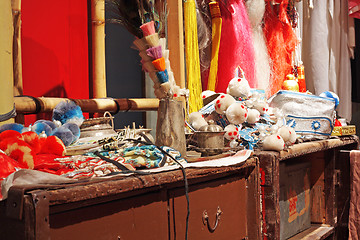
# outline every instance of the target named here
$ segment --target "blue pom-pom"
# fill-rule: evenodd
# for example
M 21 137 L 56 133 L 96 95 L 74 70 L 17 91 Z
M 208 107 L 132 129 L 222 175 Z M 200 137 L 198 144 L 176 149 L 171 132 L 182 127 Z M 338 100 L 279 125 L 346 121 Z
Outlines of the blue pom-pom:
M 34 125 L 38 123 L 44 123 L 50 126 L 53 131 L 56 127 L 57 127 L 54 122 L 53 122 L 49 120 L 37 120 L 34 124 Z
M 31 130 L 39 135 L 44 131 L 47 136 L 51 135 L 52 129 L 48 124 L 41 122 L 39 122 L 35 124 L 31 127 Z
M 339 100 L 340 102 L 338 95 L 333 92 L 329 91 L 326 91 L 322 93 L 318 96 L 329 98 L 330 98 L 334 99 L 335 103 L 335 109 L 339 104 Z
M 61 102 L 54 108 L 53 113 L 52 119 L 55 120 L 59 121 L 63 124 L 70 122 L 76 123 L 79 127 L 81 125 L 84 120 L 84 119 L 81 108 L 74 102 L 72 101 L 64 101 L 62 102 Z
M 156 74 L 160 83 L 163 83 L 168 82 L 169 79 L 167 70 L 165 68 L 165 71 L 156 72 Z
M 14 130 L 20 133 L 21 133 L 24 127 L 23 125 L 16 123 L 9 123 L 7 124 L 1 125 L 0 128 L 0 133 L 7 130 Z
M 67 128 L 62 126 L 52 131 L 51 135 L 54 136 L 59 137 L 57 138 L 61 139 L 65 146 L 69 146 L 73 141 L 74 140 L 74 136 L 70 130 Z
M 79 139 L 80 135 L 80 129 L 78 125 L 74 123 L 66 123 L 61 127 L 64 127 L 70 130 L 72 133 L 74 137 L 73 142 L 74 142 Z

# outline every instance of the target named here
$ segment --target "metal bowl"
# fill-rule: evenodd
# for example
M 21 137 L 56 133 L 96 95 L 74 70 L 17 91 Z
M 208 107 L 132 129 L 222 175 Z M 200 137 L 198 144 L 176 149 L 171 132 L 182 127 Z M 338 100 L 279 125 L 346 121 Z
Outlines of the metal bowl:
M 194 134 L 197 144 L 199 148 L 223 148 L 224 146 L 224 137 L 225 131 L 219 131 L 215 132 L 207 131 L 199 131 Z

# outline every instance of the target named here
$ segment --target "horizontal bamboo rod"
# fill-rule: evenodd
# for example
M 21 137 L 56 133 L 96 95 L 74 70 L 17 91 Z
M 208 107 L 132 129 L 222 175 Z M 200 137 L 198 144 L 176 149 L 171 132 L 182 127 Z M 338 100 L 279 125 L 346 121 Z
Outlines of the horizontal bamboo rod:
M 18 96 L 14 98 L 16 110 L 17 113 L 31 113 L 29 114 L 40 112 L 52 112 L 56 105 L 61 102 L 68 100 L 72 100 L 78 104 L 81 108 L 83 112 L 94 113 L 99 113 L 108 111 L 112 113 L 116 113 L 119 111 L 157 111 L 159 104 L 159 100 L 152 98 L 115 99 L 109 98 L 87 99 L 71 99 L 63 98 L 41 97 L 36 98 L 25 96 Z

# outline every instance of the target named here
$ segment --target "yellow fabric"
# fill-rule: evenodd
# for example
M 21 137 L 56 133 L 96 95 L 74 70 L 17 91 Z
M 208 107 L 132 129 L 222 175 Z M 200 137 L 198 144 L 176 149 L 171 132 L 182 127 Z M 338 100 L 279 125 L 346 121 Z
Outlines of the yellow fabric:
M 209 3 L 211 11 L 212 19 L 212 51 L 210 67 L 209 75 L 208 80 L 208 85 L 207 89 L 213 91 L 215 91 L 216 86 L 217 82 L 218 62 L 218 57 L 220 44 L 221 32 L 222 24 L 222 20 L 219 6 L 217 2 L 211 2 Z
M 189 112 L 195 112 L 199 110 L 203 105 L 201 96 L 202 88 L 201 81 L 200 64 L 198 43 L 197 26 L 195 2 L 195 0 L 188 0 L 184 2 L 184 11 L 185 33 L 185 43 L 186 63 L 186 67 L 187 87 L 190 93 L 189 96 Z

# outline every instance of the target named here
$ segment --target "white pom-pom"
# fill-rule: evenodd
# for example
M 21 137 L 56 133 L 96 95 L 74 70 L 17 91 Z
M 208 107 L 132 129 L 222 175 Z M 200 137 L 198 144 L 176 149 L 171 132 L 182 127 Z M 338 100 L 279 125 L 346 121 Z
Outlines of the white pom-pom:
M 242 78 L 238 77 L 234 77 L 229 83 L 227 89 L 227 94 L 232 95 L 230 96 L 245 98 L 249 97 L 251 95 L 250 88 L 248 81 L 243 77 Z
M 285 143 L 281 136 L 277 134 L 272 134 L 272 135 L 265 137 L 264 141 L 263 142 L 263 149 L 266 150 L 280 151 L 284 149 L 285 147 Z
M 225 134 L 224 136 L 226 139 L 231 141 L 238 138 L 239 133 L 239 129 L 235 125 L 231 124 L 229 125 L 224 128 Z
M 290 133 L 291 131 L 291 135 L 288 145 L 293 144 L 295 143 L 297 139 L 297 135 L 294 128 L 290 127 L 289 128 Z
M 230 95 L 228 94 L 220 94 L 215 100 L 215 111 L 220 114 L 225 114 L 225 112 L 229 106 L 235 102 L 237 101 Z
M 254 109 L 248 109 L 248 115 L 247 122 L 251 124 L 254 124 L 259 121 L 260 117 L 260 112 L 258 110 Z
M 225 113 L 226 113 L 226 116 L 230 123 L 238 125 L 239 124 L 241 124 L 247 120 L 248 115 L 248 111 L 246 107 L 240 102 L 235 102 L 228 107 Z
M 229 145 L 231 148 L 235 148 L 238 147 L 239 144 L 235 139 L 233 140 L 229 143 Z
M 278 134 L 282 137 L 285 142 L 289 141 L 291 136 L 291 132 L 289 130 L 287 126 L 282 126 L 282 127 L 278 129 Z
M 262 116 L 265 113 L 267 113 L 269 107 L 267 103 L 263 101 L 257 101 L 259 102 L 254 102 L 254 108 L 258 110 Z
M 203 91 L 201 94 L 201 98 L 204 99 L 213 95 L 216 94 L 215 92 L 210 90 L 205 90 L 207 91 Z
M 208 124 L 204 118 L 203 117 L 201 113 L 197 112 L 192 112 L 194 113 L 189 114 L 189 122 L 192 127 L 196 130 L 198 131 L 201 127 L 208 125 Z
M 278 131 L 278 133 L 283 139 L 287 145 L 291 145 L 294 144 L 297 138 L 296 133 L 294 129 L 294 128 L 287 126 L 282 126 Z

